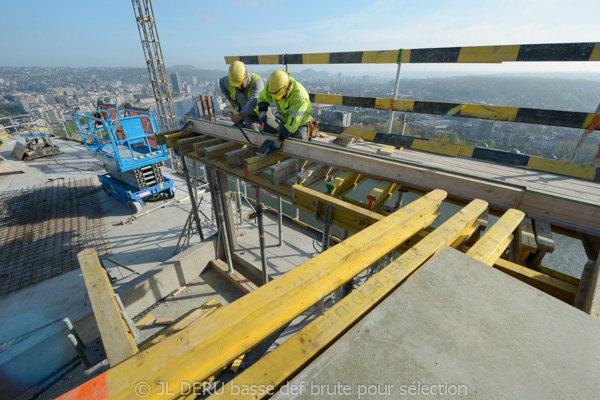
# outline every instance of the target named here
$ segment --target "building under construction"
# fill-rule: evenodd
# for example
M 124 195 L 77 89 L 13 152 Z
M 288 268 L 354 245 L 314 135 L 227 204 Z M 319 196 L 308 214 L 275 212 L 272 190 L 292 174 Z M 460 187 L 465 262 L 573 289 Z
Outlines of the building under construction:
M 170 157 L 161 173 L 174 179 L 175 195 L 143 202 L 143 212 L 133 215 L 93 178 L 103 170 L 102 158 L 92 158 L 81 143 L 60 144 L 63 155 L 27 162 L 9 162 L 7 191 L 0 193 L 1 291 L 5 313 L 2 341 L 0 383 L 7 398 L 116 399 L 151 398 L 371 398 L 479 396 L 483 398 L 597 398 L 600 360 L 600 173 L 599 167 L 388 133 L 325 125 L 311 141 L 289 138 L 278 151 L 262 156 L 255 153 L 268 134 L 217 122 L 210 99 L 198 98 L 198 118 L 188 118 L 184 127 L 176 127 L 154 17 L 148 2 L 133 2 L 162 124 L 162 131 L 141 129 L 147 158 L 162 151 Z M 600 42 L 225 57 L 226 64 L 239 60 L 249 65 L 397 63 L 396 96 L 402 63 L 599 62 Z M 582 129 L 581 144 L 599 129 L 599 113 L 309 93 L 312 103 L 387 110 L 392 122 L 395 111 Z M 583 264 L 570 269 L 550 267 L 549 259 L 563 240 L 579 248 Z M 28 301 L 36 297 L 57 309 L 44 323 L 28 326 L 18 316 L 36 312 Z M 133 122 L 123 122 L 114 130 L 115 140 L 133 152 L 140 151 L 126 131 Z M 96 131 L 98 125 L 110 126 L 109 112 L 81 136 L 109 139 Z M 143 113 L 129 113 L 120 120 L 145 122 Z

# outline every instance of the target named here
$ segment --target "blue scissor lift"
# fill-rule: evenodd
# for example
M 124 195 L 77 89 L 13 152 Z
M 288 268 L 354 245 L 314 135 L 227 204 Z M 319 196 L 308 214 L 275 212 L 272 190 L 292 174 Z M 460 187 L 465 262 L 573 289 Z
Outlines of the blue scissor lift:
M 155 199 L 162 195 L 172 198 L 174 194 L 174 180 L 163 176 L 160 168 L 168 157 L 164 145 L 157 145 L 155 135 L 158 130 L 158 125 L 155 117 L 150 113 L 120 108 L 109 108 L 86 112 L 81 112 L 74 114 L 74 119 L 79 129 L 83 142 L 87 149 L 103 162 L 107 173 L 98 176 L 104 190 L 125 204 L 134 212 L 140 212 L 147 199 Z

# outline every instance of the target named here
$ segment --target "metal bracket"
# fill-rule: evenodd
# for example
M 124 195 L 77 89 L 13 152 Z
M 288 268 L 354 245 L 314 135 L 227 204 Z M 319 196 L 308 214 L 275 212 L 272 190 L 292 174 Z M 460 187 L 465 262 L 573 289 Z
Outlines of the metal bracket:
M 319 218 L 318 212 L 319 208 L 319 202 L 318 199 L 315 203 L 315 210 L 314 219 L 318 222 L 328 225 L 332 224 L 331 223 L 332 206 L 328 205 L 326 206 L 325 219 L 323 219 Z

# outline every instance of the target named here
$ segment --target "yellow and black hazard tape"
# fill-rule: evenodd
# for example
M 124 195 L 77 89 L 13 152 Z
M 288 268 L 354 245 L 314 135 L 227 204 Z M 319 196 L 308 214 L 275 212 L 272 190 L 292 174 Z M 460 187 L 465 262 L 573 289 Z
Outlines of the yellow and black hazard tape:
M 600 43 L 593 42 L 575 43 L 537 44 L 518 45 L 480 46 L 438 48 L 404 49 L 373 51 L 336 52 L 320 53 L 241 56 L 225 56 L 225 63 L 230 64 L 234 61 L 241 61 L 247 64 L 338 64 L 371 63 L 490 63 L 513 62 L 565 62 L 600 61 Z
M 140 157 L 133 158 L 133 160 L 138 160 L 152 156 L 160 153 L 160 151 L 156 151 L 154 152 L 139 156 Z
M 600 182 L 600 168 L 584 165 L 570 163 L 562 161 L 542 158 L 521 154 L 510 153 L 502 150 L 476 147 L 467 145 L 455 144 L 413 137 L 359 129 L 338 127 L 324 124 L 320 124 L 319 129 L 324 132 L 339 134 L 343 133 L 361 137 L 365 140 L 388 145 L 404 147 L 422 151 L 450 156 L 476 159 L 491 162 L 522 167 L 533 170 Z
M 363 97 L 309 93 L 311 102 L 318 103 L 352 107 L 367 108 L 382 110 L 407 112 L 437 115 L 483 119 L 501 121 L 525 123 L 586 129 L 592 125 L 595 117 L 600 113 L 590 113 L 567 111 L 498 106 L 488 105 L 465 104 L 407 100 L 394 100 L 386 98 Z M 600 130 L 600 124 L 597 124 L 593 129 Z

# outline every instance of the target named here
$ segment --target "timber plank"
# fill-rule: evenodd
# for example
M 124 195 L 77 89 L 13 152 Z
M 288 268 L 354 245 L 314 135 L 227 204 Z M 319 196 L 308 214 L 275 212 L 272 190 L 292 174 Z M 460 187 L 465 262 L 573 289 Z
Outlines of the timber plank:
M 245 294 L 249 293 L 257 289 L 257 286 L 250 281 L 242 275 L 239 272 L 235 271 L 231 274 L 228 273 L 228 265 L 223 261 L 219 259 L 211 260 L 211 264 L 214 269 L 222 276 L 235 286 L 238 290 Z
M 109 363 L 111 368 L 138 353 L 138 348 L 126 324 L 121 315 L 121 311 L 114 297 L 114 292 L 106 274 L 99 261 L 95 249 L 87 249 L 78 253 L 78 258 L 90 301 Z

